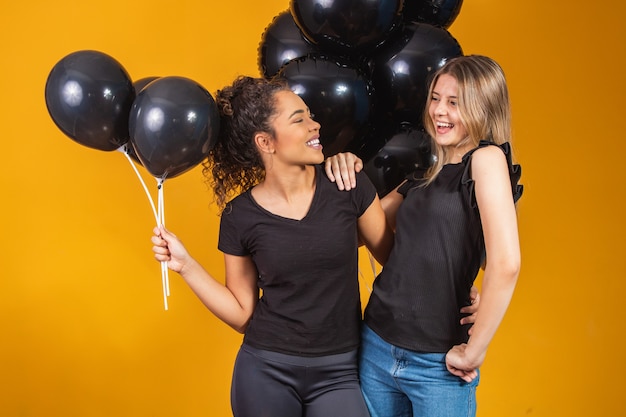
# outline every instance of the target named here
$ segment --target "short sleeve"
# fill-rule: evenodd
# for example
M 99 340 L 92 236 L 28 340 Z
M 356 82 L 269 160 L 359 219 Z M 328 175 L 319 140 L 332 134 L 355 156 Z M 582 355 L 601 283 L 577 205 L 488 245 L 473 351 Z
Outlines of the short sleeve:
M 473 179 L 471 177 L 471 157 L 476 150 L 490 145 L 497 146 L 502 150 L 506 158 L 511 183 L 512 195 L 515 203 L 521 198 L 523 191 L 523 185 L 518 183 L 521 177 L 521 166 L 518 164 L 513 164 L 510 143 L 506 142 L 503 144 L 499 145 L 486 141 L 480 141 L 479 146 L 466 154 L 463 158 L 463 162 L 465 166 L 461 181 L 463 187 L 467 193 L 470 203 L 473 208 L 477 207 L 474 188 L 475 184 Z
M 356 174 L 356 178 L 358 186 L 352 189 L 352 199 L 356 209 L 358 218 L 359 217 L 364 214 L 374 200 L 377 192 L 375 187 L 367 175 L 362 171 Z
M 241 234 L 239 228 L 237 227 L 240 222 L 237 222 L 238 213 L 236 207 L 237 205 L 230 202 L 223 211 L 221 217 L 218 244 L 218 249 L 224 253 L 237 256 L 244 256 L 250 254 L 244 246 L 241 239 Z

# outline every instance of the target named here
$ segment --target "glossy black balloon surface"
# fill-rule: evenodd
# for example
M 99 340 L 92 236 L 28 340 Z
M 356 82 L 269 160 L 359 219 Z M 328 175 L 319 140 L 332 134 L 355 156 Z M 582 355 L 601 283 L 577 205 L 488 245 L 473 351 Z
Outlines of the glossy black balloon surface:
M 172 178 L 185 172 L 197 165 L 206 157 L 216 142 L 219 129 L 219 117 L 216 104 L 211 94 L 200 85 L 192 80 L 182 77 L 161 77 L 151 82 L 139 92 L 131 110 L 130 119 L 131 143 L 137 156 L 143 165 L 155 178 Z
M 59 129 L 69 137 L 82 145 L 99 150 L 108 151 L 117 149 L 129 140 L 128 117 L 135 95 L 130 77 L 124 68 L 113 58 L 106 54 L 96 51 L 86 50 L 72 53 L 63 58 L 53 67 L 47 79 L 45 89 L 45 98 L 48 112 Z
M 296 23 L 306 37 L 313 43 L 322 48 L 324 52 L 339 54 L 359 54 L 381 45 L 386 39 L 390 32 L 394 31 L 401 21 L 402 0 L 291 0 L 290 9 Z
M 420 129 L 416 129 L 406 126 L 399 129 L 386 143 L 378 153 L 366 161 L 364 165 L 364 171 L 374 184 L 380 197 L 384 196 L 397 187 L 405 178 L 409 174 L 419 168 L 428 168 L 432 163 L 432 156 L 430 150 L 430 139 L 427 133 Z
M 311 53 L 317 52 L 317 48 L 306 39 L 296 24 L 290 12 L 288 10 L 277 15 L 263 33 L 258 52 L 258 62 L 259 70 L 263 77 L 269 79 L 276 75 L 281 67 L 293 59 L 303 57 Z
M 463 54 L 462 48 L 457 41 L 446 29 L 423 23 L 418 23 L 408 25 L 377 54 L 369 61 L 372 72 L 371 77 L 375 92 L 376 110 L 380 117 L 390 118 L 398 126 L 402 123 L 407 122 L 416 127 L 422 126 L 423 114 L 427 98 L 428 84 L 431 76 L 450 59 Z
M 454 22 L 460 12 L 464 0 L 405 0 L 404 4 L 403 15 L 405 21 L 426 23 L 447 28 Z

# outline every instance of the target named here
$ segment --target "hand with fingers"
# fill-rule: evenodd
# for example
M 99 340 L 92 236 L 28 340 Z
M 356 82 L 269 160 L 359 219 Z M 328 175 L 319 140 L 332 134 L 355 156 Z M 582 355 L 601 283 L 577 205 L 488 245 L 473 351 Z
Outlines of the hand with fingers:
M 172 271 L 180 273 L 189 262 L 191 257 L 182 243 L 174 234 L 169 231 L 162 226 L 153 228 L 153 235 L 151 239 L 153 245 L 152 249 L 156 260 L 160 262 L 167 262 L 169 267 Z
M 356 178 L 355 174 L 359 172 L 363 169 L 363 161 L 354 154 L 348 152 L 346 153 L 339 153 L 325 159 L 325 170 L 328 177 L 331 181 L 336 183 L 339 190 L 349 190 L 356 187 Z
M 461 325 L 470 324 L 475 323 L 476 319 L 476 315 L 480 301 L 480 295 L 477 288 L 473 285 L 470 291 L 470 305 L 461 308 L 460 312 L 465 315 L 460 320 Z M 468 334 L 471 335 L 473 327 L 469 327 Z
M 468 383 L 475 379 L 478 375 L 478 368 L 484 359 L 484 354 L 477 360 L 471 358 L 467 353 L 467 344 L 463 344 L 453 346 L 446 355 L 446 366 L 449 372 L 459 377 Z

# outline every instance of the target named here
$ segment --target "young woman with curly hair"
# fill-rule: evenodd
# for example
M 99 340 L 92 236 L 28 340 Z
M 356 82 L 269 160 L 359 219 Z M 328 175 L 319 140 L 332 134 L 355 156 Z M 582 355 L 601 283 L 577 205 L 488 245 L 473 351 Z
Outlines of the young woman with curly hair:
M 233 373 L 231 396 L 234 417 L 369 417 L 359 384 L 357 362 L 362 316 L 359 291 L 357 258 L 359 241 L 364 242 L 380 264 L 386 261 L 393 239 L 374 187 L 365 175 L 359 175 L 360 187 L 350 192 L 341 191 L 323 173 L 324 158 L 320 141 L 320 127 L 304 102 L 284 82 L 239 76 L 232 85 L 217 92 L 216 101 L 221 115 L 219 139 L 205 164 L 204 173 L 211 184 L 218 204 L 222 209 L 218 248 L 224 253 L 225 285 L 212 277 L 186 250 L 178 238 L 163 228 L 155 230 L 153 250 L 158 261 L 167 261 L 170 269 L 179 273 L 199 298 L 213 314 L 244 335 Z

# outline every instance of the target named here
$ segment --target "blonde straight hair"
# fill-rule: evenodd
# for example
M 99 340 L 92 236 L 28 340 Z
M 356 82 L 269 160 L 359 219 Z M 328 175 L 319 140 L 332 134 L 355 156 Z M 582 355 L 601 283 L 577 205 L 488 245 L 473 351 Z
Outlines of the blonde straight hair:
M 443 74 L 451 75 L 458 83 L 458 108 L 461 120 L 468 133 L 468 137 L 463 143 L 471 143 L 473 148 L 477 146 L 482 139 L 499 145 L 511 140 L 511 116 L 509 94 L 504 73 L 499 64 L 489 57 L 477 55 L 454 57 L 436 72 L 429 86 L 428 99 L 424 114 L 424 127 L 432 139 L 435 135 L 435 127 L 429 115 L 429 106 L 434 87 L 439 77 Z M 425 185 L 430 184 L 440 172 L 448 157 L 445 150 L 431 139 L 433 153 L 436 158 L 433 164 L 428 170 L 425 176 Z

